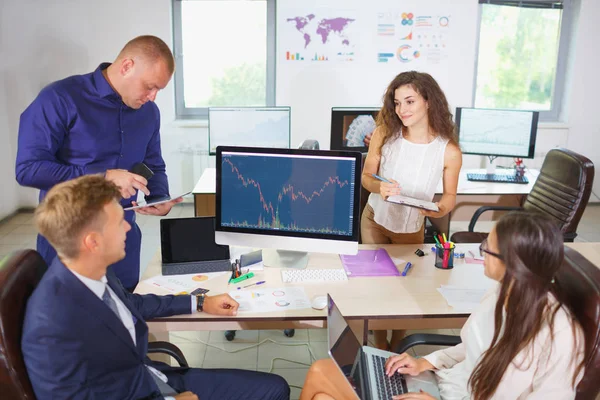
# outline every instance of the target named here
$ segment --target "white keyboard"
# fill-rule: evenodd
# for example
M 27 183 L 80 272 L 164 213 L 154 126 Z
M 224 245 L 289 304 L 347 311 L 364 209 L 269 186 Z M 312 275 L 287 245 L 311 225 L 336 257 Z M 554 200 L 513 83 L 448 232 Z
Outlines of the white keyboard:
M 309 283 L 336 282 L 347 281 L 348 279 L 345 269 L 287 269 L 281 271 L 283 283 Z

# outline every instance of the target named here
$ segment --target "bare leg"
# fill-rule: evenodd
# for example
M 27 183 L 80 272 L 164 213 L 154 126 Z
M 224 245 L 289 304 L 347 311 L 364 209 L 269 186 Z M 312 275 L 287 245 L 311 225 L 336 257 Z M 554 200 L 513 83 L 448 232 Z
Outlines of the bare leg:
M 322 393 L 319 393 L 315 395 L 312 400 L 336 400 L 336 399 L 326 394 Z
M 391 339 L 390 344 L 390 350 L 394 352 L 395 352 L 401 340 L 405 337 L 406 333 L 406 330 L 393 330 Z
M 356 394 L 349 386 L 347 380 L 331 359 L 321 359 L 312 364 L 307 374 L 305 382 L 300 396 L 300 400 L 318 400 L 333 399 L 337 400 L 356 399 Z
M 387 340 L 387 330 L 374 330 L 373 333 L 374 333 L 375 347 L 381 350 L 386 350 L 386 351 L 390 349 L 390 345 L 388 341 Z

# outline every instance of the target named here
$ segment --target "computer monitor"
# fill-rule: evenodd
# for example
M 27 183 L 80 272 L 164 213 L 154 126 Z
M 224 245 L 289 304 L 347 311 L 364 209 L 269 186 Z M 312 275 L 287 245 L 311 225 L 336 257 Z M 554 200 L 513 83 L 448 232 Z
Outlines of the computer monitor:
M 490 161 L 497 157 L 533 158 L 534 154 L 539 112 L 535 111 L 488 109 L 457 107 L 456 112 L 456 124 L 458 129 L 459 143 L 464 154 L 485 155 L 490 157 Z
M 331 115 L 331 130 L 330 149 L 335 150 L 351 150 L 364 152 L 368 152 L 368 145 L 365 141 L 365 138 L 372 133 L 376 126 L 376 119 L 380 108 L 351 108 L 333 107 Z
M 209 155 L 216 155 L 216 146 L 248 146 L 278 148 L 290 148 L 290 139 L 291 108 L 286 106 L 276 107 L 209 107 L 209 128 Z
M 361 154 L 357 152 L 296 149 L 278 149 L 218 146 L 216 154 L 216 220 L 215 239 L 218 244 L 263 248 L 263 262 L 265 266 L 305 267 L 308 259 L 306 252 L 318 252 L 344 254 L 356 254 L 358 250 L 358 238 L 360 198 Z

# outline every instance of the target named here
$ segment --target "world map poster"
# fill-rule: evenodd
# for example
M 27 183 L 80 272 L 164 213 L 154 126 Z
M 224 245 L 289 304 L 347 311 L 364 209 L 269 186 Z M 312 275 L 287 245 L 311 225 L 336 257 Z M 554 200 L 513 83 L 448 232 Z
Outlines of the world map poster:
M 355 60 L 356 56 L 357 17 L 348 12 L 339 12 L 334 15 L 308 11 L 292 13 L 283 17 L 278 26 L 281 33 L 279 37 L 280 43 L 279 48 L 283 50 L 279 56 L 290 62 L 322 62 L 339 61 L 350 62 Z

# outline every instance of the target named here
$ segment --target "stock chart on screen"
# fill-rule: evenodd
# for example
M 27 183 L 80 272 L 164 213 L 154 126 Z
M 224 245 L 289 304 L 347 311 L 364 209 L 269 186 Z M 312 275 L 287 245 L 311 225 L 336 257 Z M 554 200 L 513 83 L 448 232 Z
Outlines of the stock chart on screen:
M 355 176 L 356 175 L 354 160 L 340 157 L 328 157 L 284 154 L 238 153 L 223 153 L 221 160 L 221 226 L 264 230 L 298 232 L 352 236 Z

